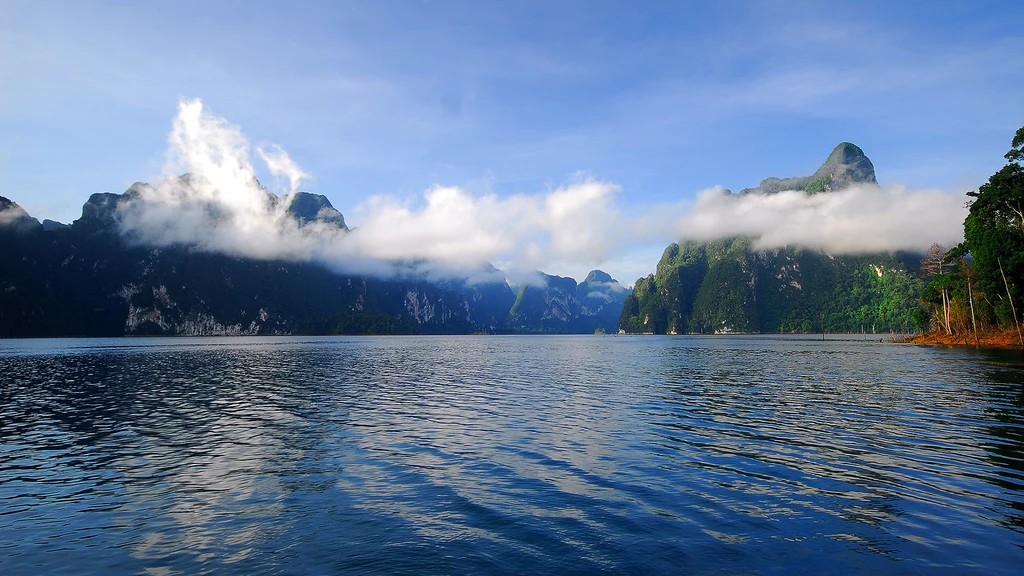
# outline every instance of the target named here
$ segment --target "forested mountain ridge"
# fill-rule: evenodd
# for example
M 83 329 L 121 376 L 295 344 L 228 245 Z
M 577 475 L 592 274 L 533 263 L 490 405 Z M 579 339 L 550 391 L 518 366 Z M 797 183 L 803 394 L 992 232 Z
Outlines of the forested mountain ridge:
M 907 330 L 914 327 L 913 317 L 923 285 L 916 275 L 917 256 L 885 253 L 854 256 L 833 255 L 823 251 L 788 247 L 770 250 L 755 250 L 752 239 L 740 237 L 704 242 L 673 243 L 666 248 L 655 272 L 636 281 L 633 294 L 626 298 L 618 328 L 624 333 L 752 333 L 883 330 Z M 843 142 L 834 149 L 825 162 L 812 176 L 781 179 L 768 177 L 756 188 L 744 189 L 740 194 L 772 194 L 787 190 L 802 190 L 809 194 L 833 192 L 855 184 L 876 184 L 874 166 L 857 145 Z
M 0 337 L 46 336 L 310 334 L 375 334 L 509 332 L 594 332 L 594 318 L 587 308 L 572 306 L 562 321 L 532 325 L 536 318 L 526 315 L 509 322 L 516 295 L 504 280 L 472 283 L 457 279 L 434 281 L 415 275 L 383 279 L 370 276 L 342 275 L 316 263 L 236 257 L 185 245 L 153 246 L 124 235 L 118 226 L 119 206 L 137 196 L 147 184 L 137 183 L 123 194 L 93 194 L 83 206 L 82 217 L 69 226 L 58 223 L 41 224 L 13 201 L 0 196 Z M 348 230 L 343 217 L 324 196 L 299 192 L 292 198 L 287 211 L 301 226 L 314 222 Z M 606 328 L 614 331 L 617 315 L 607 316 Z M 490 267 L 489 274 L 499 279 L 502 274 Z M 530 288 L 543 296 L 546 288 Z M 621 309 L 621 298 L 610 306 Z

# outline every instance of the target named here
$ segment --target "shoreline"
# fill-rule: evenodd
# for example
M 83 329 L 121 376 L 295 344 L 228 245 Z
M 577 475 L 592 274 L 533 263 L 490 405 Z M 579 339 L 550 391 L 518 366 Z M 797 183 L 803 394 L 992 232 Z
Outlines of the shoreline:
M 938 331 L 917 334 L 907 338 L 893 340 L 894 343 L 909 344 L 917 344 L 937 346 L 979 348 L 1016 349 L 1022 348 L 1018 334 L 1014 328 L 1010 330 L 995 330 L 979 333 L 976 341 L 973 333 L 959 333 L 951 335 Z

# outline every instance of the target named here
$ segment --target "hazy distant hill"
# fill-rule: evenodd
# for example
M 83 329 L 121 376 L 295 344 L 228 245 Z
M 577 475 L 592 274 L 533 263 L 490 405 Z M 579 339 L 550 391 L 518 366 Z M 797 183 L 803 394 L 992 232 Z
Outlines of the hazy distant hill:
M 858 256 L 835 256 L 823 251 L 790 248 L 754 251 L 750 238 L 732 238 L 704 243 L 671 244 L 666 248 L 654 274 L 636 280 L 633 294 L 626 298 L 618 327 L 626 333 L 709 333 L 736 332 L 845 331 L 905 329 L 914 327 L 912 319 L 922 287 L 914 266 L 921 256 L 880 253 Z M 856 145 L 844 142 L 834 149 L 824 164 L 811 176 L 782 179 L 768 178 L 757 187 L 739 192 L 772 194 L 786 190 L 801 190 L 811 194 L 841 190 L 854 184 L 876 184 L 873 164 Z
M 617 329 L 618 318 L 629 291 L 607 274 L 595 269 L 578 285 L 574 279 L 543 274 L 543 285 L 529 285 L 520 287 L 514 304 L 509 313 L 508 328 L 518 332 L 559 332 L 588 333 L 600 330 L 613 334 Z

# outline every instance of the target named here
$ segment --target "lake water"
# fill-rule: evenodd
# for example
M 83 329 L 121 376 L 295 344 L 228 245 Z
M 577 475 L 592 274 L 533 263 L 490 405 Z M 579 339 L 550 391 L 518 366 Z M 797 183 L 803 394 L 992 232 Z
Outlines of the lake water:
M 0 341 L 0 574 L 236 573 L 485 574 L 520 573 L 857 574 L 1021 574 L 1024 566 L 1024 358 L 1020 353 L 917 347 L 854 338 L 824 341 L 811 337 L 403 337 L 19 340 Z

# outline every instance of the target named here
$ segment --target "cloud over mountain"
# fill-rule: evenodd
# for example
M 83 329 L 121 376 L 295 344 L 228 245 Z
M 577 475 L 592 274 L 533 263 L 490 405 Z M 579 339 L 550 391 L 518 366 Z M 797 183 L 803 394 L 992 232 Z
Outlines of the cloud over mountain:
M 768 249 L 789 245 L 822 249 L 838 254 L 854 254 L 903 250 L 922 250 L 935 241 L 948 246 L 962 240 L 962 222 L 967 213 L 963 197 L 936 190 L 908 190 L 901 186 L 856 185 L 839 191 L 809 195 L 803 191 L 785 191 L 774 193 L 732 194 L 718 187 L 700 192 L 693 206 L 683 214 L 678 224 L 678 237 L 688 240 L 707 240 L 735 236 L 755 237 L 754 247 Z
M 627 257 L 638 249 L 677 239 L 705 240 L 738 235 L 755 237 L 758 248 L 797 245 L 843 253 L 923 249 L 933 242 L 953 243 L 959 240 L 959 225 L 965 213 L 961 196 L 934 190 L 913 191 L 897 186 L 858 185 L 844 190 L 811 195 L 801 191 L 730 193 L 718 187 L 699 193 L 694 204 L 633 205 L 621 196 L 615 183 L 586 178 L 543 192 L 505 196 L 473 194 L 461 187 L 434 185 L 418 197 L 372 196 L 347 214 L 352 230 L 323 219 L 298 219 L 289 209 L 308 174 L 279 147 L 271 144 L 256 148 L 255 154 L 280 185 L 279 195 L 271 192 L 257 181 L 251 144 L 239 127 L 209 113 L 200 100 L 182 100 L 173 125 L 163 179 L 154 186 L 136 184 L 120 206 L 122 232 L 138 241 L 160 245 L 185 243 L 207 250 L 254 257 L 320 261 L 345 272 L 386 274 L 414 262 L 424 271 L 445 275 L 468 275 L 490 261 L 514 271 L 545 269 L 574 262 L 588 268 Z

